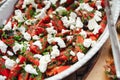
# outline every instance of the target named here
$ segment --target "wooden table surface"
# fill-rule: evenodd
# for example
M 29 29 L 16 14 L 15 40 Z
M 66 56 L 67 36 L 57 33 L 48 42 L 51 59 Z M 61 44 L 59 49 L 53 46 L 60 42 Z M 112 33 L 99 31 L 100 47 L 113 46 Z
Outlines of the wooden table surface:
M 100 50 L 99 52 L 100 54 L 99 58 L 94 66 L 89 74 L 86 78 L 85 80 L 108 80 L 108 78 L 106 76 L 104 71 L 105 71 L 104 67 L 106 64 L 106 60 L 112 58 L 111 54 L 110 45 L 110 40 L 109 38 Z

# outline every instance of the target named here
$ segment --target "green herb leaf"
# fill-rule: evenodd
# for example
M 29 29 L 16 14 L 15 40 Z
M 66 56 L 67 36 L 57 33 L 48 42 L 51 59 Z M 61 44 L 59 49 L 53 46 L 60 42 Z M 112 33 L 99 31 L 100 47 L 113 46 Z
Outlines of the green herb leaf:
M 20 35 L 14 35 L 14 39 L 18 41 L 22 39 L 22 36 Z
M 18 27 L 21 27 L 23 23 L 24 22 L 19 22 L 18 25 Z

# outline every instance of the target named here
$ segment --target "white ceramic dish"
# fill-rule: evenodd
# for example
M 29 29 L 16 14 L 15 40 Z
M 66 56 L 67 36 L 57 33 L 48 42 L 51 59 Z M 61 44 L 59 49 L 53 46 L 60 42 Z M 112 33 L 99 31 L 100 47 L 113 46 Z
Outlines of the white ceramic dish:
M 76 62 L 76 63 L 66 70 L 54 76 L 50 77 L 44 80 L 60 80 L 65 77 L 69 75 L 81 67 L 94 56 L 99 49 L 100 49 L 107 39 L 109 35 L 107 28 L 107 26 L 105 30 L 98 40 L 96 45 L 88 51 L 84 58 L 80 61 Z M 18 0 L 6 0 L 8 1 L 4 4 L 3 5 L 0 9 L 0 24 L 1 26 L 4 22 L 4 21 L 8 19 L 11 14 L 12 14 L 14 5 Z M 116 17 L 117 19 L 117 16 Z

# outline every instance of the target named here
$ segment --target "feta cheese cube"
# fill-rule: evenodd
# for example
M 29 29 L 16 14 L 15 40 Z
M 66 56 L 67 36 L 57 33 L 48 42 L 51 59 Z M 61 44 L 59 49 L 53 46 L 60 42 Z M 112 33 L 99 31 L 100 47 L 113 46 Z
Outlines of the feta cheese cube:
M 78 33 L 82 36 L 84 37 L 82 38 L 86 38 L 87 37 L 87 33 L 82 29 L 80 33 Z
M 37 41 L 36 41 L 32 44 L 39 47 L 39 49 L 42 49 L 42 44 L 39 40 Z
M 8 47 L 4 42 L 0 40 L 0 49 L 2 53 L 6 53 L 6 51 Z
M 36 58 L 41 59 L 42 55 L 38 54 L 36 54 L 32 57 Z
M 6 76 L 0 75 L 0 80 L 6 80 Z
M 81 9 L 88 11 L 88 12 L 93 11 L 93 8 L 87 3 L 80 3 L 79 7 L 75 10 L 77 12 Z
M 77 29 L 78 28 L 82 28 L 83 26 L 83 24 L 80 18 L 81 17 L 77 17 L 76 24 Z
M 16 54 L 17 51 L 21 49 L 21 45 L 20 44 L 16 42 L 14 46 L 13 47 L 13 52 Z
M 19 22 L 24 22 L 25 20 L 24 21 L 24 16 L 22 12 L 20 11 L 22 10 L 17 9 L 19 10 L 15 10 L 15 16 L 13 18 L 17 20 Z
M 14 55 L 11 51 L 7 51 L 7 53 L 9 56 L 13 56 Z
M 47 14 L 46 15 L 46 10 L 43 8 L 38 15 L 35 16 L 36 19 L 43 19 Z
M 14 60 L 8 58 L 8 59 L 5 60 L 5 65 L 7 69 L 11 69 L 16 63 Z
M 24 34 L 26 30 L 27 29 L 23 26 L 20 27 L 16 29 L 18 30 L 23 34 Z
M 58 44 L 60 47 L 61 48 L 65 48 L 66 46 L 66 45 L 63 39 L 59 37 L 56 37 L 55 40 Z
M 24 39 L 26 39 L 28 41 L 32 40 L 31 39 L 31 35 L 27 32 L 25 32 L 24 34 L 23 32 Z
M 36 70 L 31 64 L 27 64 L 24 69 L 25 69 L 25 71 L 31 74 L 39 75 L 38 74 Z
M 73 36 L 66 36 L 67 40 L 68 41 L 73 39 Z
M 26 8 L 27 5 L 32 4 L 33 7 L 36 8 L 37 8 L 37 5 L 34 0 L 24 0 L 22 7 L 23 9 Z
M 51 61 L 50 56 L 48 53 L 47 55 L 45 55 L 41 57 L 39 63 L 40 61 L 40 65 L 38 66 L 39 70 L 43 73 L 45 72 L 47 68 L 47 64 Z
M 73 56 L 77 55 L 75 53 L 75 51 L 74 53 L 71 49 L 70 54 Z
M 11 30 L 12 28 L 12 23 L 10 21 L 4 26 L 3 31 L 6 30 Z
M 65 7 L 59 6 L 55 11 L 59 13 L 61 16 L 63 12 L 63 11 L 67 11 Z
M 89 48 L 91 46 L 92 40 L 90 39 L 84 39 L 83 45 L 85 46 L 83 47 Z
M 55 58 L 60 55 L 60 50 L 59 52 L 58 45 L 57 47 L 56 45 L 52 47 L 51 58 Z
M 49 34 L 57 34 L 57 32 L 54 28 L 53 26 L 49 28 L 46 28 L 46 30 L 48 33 Z
M 97 9 L 99 9 L 97 10 L 102 9 L 101 2 L 101 0 L 97 0 L 96 3 Z
M 39 40 L 40 39 L 39 36 L 35 35 L 32 37 L 34 40 Z
M 51 2 L 46 0 L 42 2 L 45 4 L 45 8 L 44 6 L 45 10 L 46 10 L 50 8 L 51 4 Z
M 89 20 L 88 24 L 88 28 L 89 30 L 93 30 L 95 28 L 97 23 L 94 18 L 90 20 Z
M 77 55 L 78 60 L 79 60 L 80 62 L 81 58 L 82 60 L 85 55 L 84 53 L 78 52 Z
M 36 23 L 37 19 L 29 19 L 31 20 L 27 20 L 26 19 L 25 24 L 30 25 L 32 25 Z

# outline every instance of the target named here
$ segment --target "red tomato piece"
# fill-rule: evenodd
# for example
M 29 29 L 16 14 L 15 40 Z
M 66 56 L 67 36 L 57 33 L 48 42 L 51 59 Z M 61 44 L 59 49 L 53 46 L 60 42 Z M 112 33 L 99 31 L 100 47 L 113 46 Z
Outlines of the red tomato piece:
M 0 69 L 0 74 L 4 76 L 8 77 L 10 72 L 9 70 L 5 68 L 6 69 L 2 68 L 4 69 Z
M 18 80 L 28 80 L 29 76 L 29 73 L 25 73 L 27 72 L 23 73 L 20 73 L 18 77 Z
M 70 5 L 70 4 L 74 3 L 74 0 L 67 0 L 66 4 Z
M 22 67 L 20 65 L 16 64 L 10 71 L 10 73 L 8 79 L 10 80 L 14 78 L 15 77 L 17 77 Z
M 40 54 L 40 50 L 38 46 L 32 45 L 30 47 L 30 51 L 36 54 Z
M 44 32 L 45 30 L 45 29 L 41 27 L 37 27 L 35 30 L 36 35 L 38 35 Z
M 15 40 L 12 38 L 10 39 L 2 39 L 2 41 L 8 45 L 10 45 L 14 44 Z
M 39 60 L 34 58 L 32 53 L 30 51 L 26 51 L 25 53 L 25 57 L 32 63 L 38 66 L 39 66 Z
M 19 60 L 19 63 L 23 64 L 26 60 L 26 58 L 24 56 L 20 55 L 18 56 Z
M 58 56 L 56 59 L 62 61 L 68 60 L 67 56 L 63 55 Z

